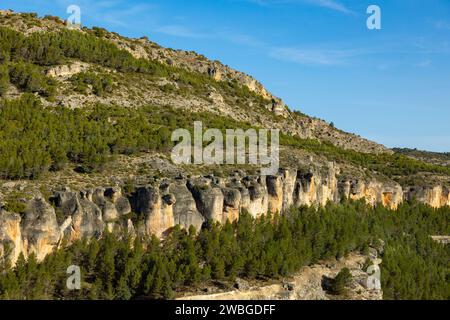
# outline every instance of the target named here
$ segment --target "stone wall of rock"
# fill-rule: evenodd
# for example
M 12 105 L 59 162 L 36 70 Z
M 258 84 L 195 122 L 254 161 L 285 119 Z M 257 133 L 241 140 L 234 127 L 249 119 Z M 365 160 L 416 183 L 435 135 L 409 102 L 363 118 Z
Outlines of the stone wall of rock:
M 198 231 L 204 222 L 209 219 L 220 223 L 237 220 L 241 211 L 245 210 L 254 217 L 258 217 L 268 212 L 281 213 L 291 207 L 310 206 L 323 206 L 328 202 L 337 202 L 344 198 L 357 200 L 364 199 L 371 205 L 381 204 L 395 210 L 402 201 L 415 199 L 436 208 L 450 205 L 450 197 L 449 188 L 442 186 L 423 188 L 409 188 L 403 191 L 400 185 L 394 183 L 388 184 L 377 181 L 347 180 L 338 178 L 339 172 L 331 163 L 327 170 L 319 172 L 307 172 L 291 169 L 281 169 L 276 176 L 244 176 L 237 174 L 228 178 L 218 178 L 213 176 L 188 178 L 164 179 L 152 185 L 138 186 L 131 195 L 124 196 L 120 188 L 101 188 L 76 192 L 68 189 L 56 192 L 48 201 L 41 197 L 29 201 L 23 216 L 0 209 L 0 256 L 8 255 L 13 264 L 22 252 L 26 258 L 33 252 L 39 261 L 60 245 L 64 238 L 70 243 L 83 238 L 100 238 L 105 231 L 114 232 L 126 231 L 131 234 L 154 235 L 162 237 L 178 224 L 187 229 L 193 225 Z

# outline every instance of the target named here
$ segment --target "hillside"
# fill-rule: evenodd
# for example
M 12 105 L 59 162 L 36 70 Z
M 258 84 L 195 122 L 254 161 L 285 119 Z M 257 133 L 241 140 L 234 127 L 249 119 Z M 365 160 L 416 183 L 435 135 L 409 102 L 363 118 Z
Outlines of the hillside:
M 442 166 L 450 166 L 450 153 L 448 152 L 444 153 L 424 151 L 422 150 L 403 148 L 394 148 L 393 150 L 395 153 L 405 155 L 418 160 Z
M 196 53 L 163 48 L 145 38 L 137 39 L 128 39 L 100 28 L 89 29 L 85 28 L 72 32 L 68 32 L 64 22 L 55 17 L 37 18 L 30 14 L 13 14 L 3 11 L 1 16 L 3 25 L 31 38 L 35 41 L 45 32 L 62 33 L 62 38 L 96 43 L 99 49 L 107 45 L 110 54 L 119 54 L 124 56 L 115 62 L 108 60 L 105 52 L 61 52 L 55 56 L 33 57 L 26 53 L 27 57 L 21 57 L 40 66 L 43 72 L 56 81 L 55 85 L 58 89 L 54 96 L 53 105 L 61 105 L 73 108 L 101 103 L 136 107 L 147 104 L 187 109 L 191 111 L 206 111 L 227 116 L 242 121 L 250 121 L 256 125 L 272 124 L 290 134 L 298 135 L 303 138 L 312 138 L 330 142 L 343 148 L 366 152 L 390 152 L 385 147 L 375 143 L 333 128 L 323 121 L 302 115 L 290 113 L 282 100 L 272 95 L 254 78 Z M 84 75 L 91 73 L 101 76 L 108 75 L 111 82 L 104 95 L 95 87 L 88 91 L 82 89 L 79 82 L 94 81 L 93 79 L 76 79 L 75 75 Z M 146 60 L 145 67 L 129 67 L 122 64 L 137 64 Z M 53 39 L 45 39 L 41 43 L 48 43 Z
M 307 207 L 314 209 L 350 201 L 357 201 L 353 211 L 373 212 L 358 202 L 363 202 L 382 216 L 398 210 L 413 215 L 420 211 L 446 215 L 450 204 L 450 168 L 445 158 L 389 149 L 379 144 L 335 128 L 324 121 L 292 110 L 254 78 L 196 53 L 164 48 L 146 38 L 130 39 L 97 27 L 70 29 L 58 17 L 0 11 L 0 256 L 7 256 L 12 265 L 23 263 L 22 258 L 32 257 L 40 262 L 59 257 L 54 251 L 69 244 L 79 244 L 84 258 L 92 248 L 79 242 L 86 239 L 99 239 L 109 245 L 106 229 L 115 234 L 125 233 L 133 238 L 166 238 L 175 230 L 201 230 L 212 221 L 228 226 L 227 222 L 236 222 L 244 211 L 255 221 L 268 213 L 276 214 Z M 256 165 L 175 165 L 170 158 L 172 132 L 180 127 L 192 130 L 194 121 L 202 121 L 204 128 L 216 128 L 222 131 L 229 128 L 280 128 L 280 170 L 274 175 L 262 176 Z M 367 217 L 352 216 L 345 228 L 336 221 L 330 221 L 330 228 L 347 232 L 358 227 L 367 238 L 343 239 L 340 247 L 330 239 L 329 247 L 319 249 L 314 258 L 306 251 L 304 260 L 294 260 L 291 265 L 276 265 L 282 272 L 264 269 L 264 275 L 291 274 L 295 268 L 311 262 L 365 248 L 377 238 L 356 222 Z M 152 255 L 145 257 L 157 264 L 177 264 L 181 258 L 175 251 L 167 260 L 158 260 Z M 189 237 L 181 232 L 175 243 L 180 246 L 192 245 L 194 231 L 189 231 Z M 371 230 L 387 237 L 391 236 L 387 222 L 380 218 L 379 227 L 387 230 Z M 448 232 L 444 227 L 435 230 L 431 227 L 420 231 L 421 240 L 427 232 Z M 197 258 L 206 260 L 208 239 L 197 245 L 206 246 Z M 316 235 L 307 234 L 312 243 L 323 241 Z M 231 229 L 217 229 L 213 232 L 229 234 Z M 173 282 L 174 288 L 184 282 L 177 278 Z M 158 288 L 158 296 L 166 296 L 161 291 L 171 288 Z M 297 230 L 298 225 L 288 225 L 294 234 Z M 205 279 L 215 275 L 203 270 Z M 417 201 L 435 209 L 418 206 Z M 280 228 L 279 233 L 285 236 L 286 229 Z M 319 223 L 311 217 L 313 227 Z M 339 215 L 342 210 L 331 207 Z M 276 236 L 273 245 L 280 245 Z M 395 229 L 396 236 L 404 231 Z M 295 245 L 305 245 L 301 239 Z M 213 268 L 220 268 L 209 260 Z M 244 237 L 241 242 L 251 241 Z

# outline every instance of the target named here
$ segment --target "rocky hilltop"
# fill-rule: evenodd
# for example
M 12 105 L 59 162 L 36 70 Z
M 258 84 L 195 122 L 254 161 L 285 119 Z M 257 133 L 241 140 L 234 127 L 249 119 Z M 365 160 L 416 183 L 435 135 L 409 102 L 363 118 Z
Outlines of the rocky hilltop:
M 53 105 L 62 105 L 73 108 L 80 107 L 98 102 L 118 104 L 126 106 L 135 106 L 145 104 L 170 105 L 185 109 L 207 110 L 221 115 L 225 114 L 233 118 L 248 121 L 266 127 L 275 127 L 287 133 L 330 142 L 344 148 L 366 152 L 392 152 L 386 147 L 353 134 L 347 133 L 335 128 L 325 121 L 290 111 L 283 101 L 270 92 L 258 81 L 251 76 L 225 65 L 218 61 L 211 61 L 204 56 L 192 51 L 177 50 L 162 47 L 144 37 L 139 39 L 127 38 L 101 28 L 90 29 L 82 27 L 77 31 L 87 34 L 95 34 L 132 54 L 134 58 L 156 61 L 162 64 L 197 74 L 203 75 L 217 82 L 228 83 L 235 83 L 246 88 L 263 100 L 248 99 L 244 101 L 236 101 L 236 97 L 230 96 L 228 92 L 218 90 L 211 86 L 206 85 L 202 93 L 194 92 L 187 95 L 176 90 L 165 91 L 169 88 L 179 89 L 177 72 L 168 77 L 149 80 L 138 78 L 118 84 L 120 87 L 106 97 L 100 97 L 93 95 L 82 95 L 69 92 L 56 96 Z M 6 10 L 0 10 L 0 25 L 7 26 L 28 36 L 35 33 L 50 32 L 58 32 L 67 28 L 65 22 L 57 17 L 47 16 L 41 19 L 32 14 L 21 14 Z M 61 87 L 67 87 L 70 77 L 97 66 L 87 63 L 72 60 L 64 64 L 47 68 L 46 73 L 51 77 L 58 81 Z M 258 105 L 268 111 L 268 114 L 255 110 Z M 117 72 L 114 70 L 100 68 L 96 72 Z M 276 122 L 273 121 L 273 115 L 278 117 Z M 16 92 L 10 92 L 14 96 Z

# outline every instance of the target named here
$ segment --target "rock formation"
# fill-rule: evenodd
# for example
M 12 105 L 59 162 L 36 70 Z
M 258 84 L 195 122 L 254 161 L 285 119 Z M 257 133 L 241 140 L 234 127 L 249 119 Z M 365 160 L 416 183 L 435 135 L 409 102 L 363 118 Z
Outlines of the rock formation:
M 22 216 L 2 210 L 0 212 L 0 254 L 7 252 L 11 262 L 14 264 L 21 252 L 26 257 L 34 253 L 39 261 L 60 245 L 64 238 L 69 244 L 78 239 L 100 238 L 106 229 L 110 232 L 126 231 L 133 234 L 164 236 L 176 225 L 188 229 L 191 225 L 198 231 L 204 222 L 210 219 L 220 223 L 237 220 L 240 212 L 245 210 L 254 217 L 258 217 L 268 212 L 282 213 L 291 207 L 310 206 L 324 206 L 328 202 L 337 202 L 345 198 L 356 200 L 363 199 L 371 205 L 381 204 L 395 210 L 403 201 L 416 200 L 436 208 L 450 205 L 449 188 L 441 186 L 403 189 L 397 184 L 386 184 L 378 181 L 348 180 L 339 178 L 339 170 L 331 163 L 327 170 L 319 172 L 288 169 L 281 169 L 276 176 L 249 176 L 237 174 L 228 178 L 218 178 L 213 176 L 188 178 L 164 179 L 152 185 L 138 186 L 132 194 L 127 196 L 123 195 L 120 188 L 99 188 L 77 192 L 67 189 L 57 192 L 47 201 L 41 197 L 28 201 L 26 210 Z M 130 218 L 133 211 L 136 218 Z

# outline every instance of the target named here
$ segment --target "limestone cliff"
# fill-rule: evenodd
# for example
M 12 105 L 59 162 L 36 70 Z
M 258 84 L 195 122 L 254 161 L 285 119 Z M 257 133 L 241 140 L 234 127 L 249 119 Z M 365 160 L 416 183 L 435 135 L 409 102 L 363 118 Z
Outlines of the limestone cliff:
M 33 252 L 40 261 L 49 253 L 60 245 L 63 239 L 70 243 L 79 239 L 100 238 L 105 230 L 112 232 L 125 231 L 134 234 L 163 236 L 178 224 L 187 229 L 192 225 L 199 230 L 204 222 L 209 219 L 221 223 L 238 220 L 239 212 L 245 210 L 254 217 L 258 217 L 268 212 L 281 213 L 291 207 L 310 206 L 323 206 L 328 202 L 337 202 L 344 198 L 353 199 L 363 199 L 371 205 L 381 204 L 395 210 L 402 201 L 415 199 L 434 207 L 450 206 L 449 188 L 441 186 L 426 188 L 411 188 L 404 190 L 397 184 L 388 184 L 377 181 L 349 180 L 339 178 L 339 170 L 331 163 L 327 170 L 319 172 L 290 169 L 281 169 L 276 176 L 245 176 L 237 174 L 227 178 L 218 178 L 213 176 L 169 179 L 162 179 L 150 185 L 138 186 L 130 195 L 124 196 L 120 188 L 99 188 L 76 192 L 67 189 L 57 192 L 47 201 L 41 197 L 30 200 L 23 215 L 7 212 L 3 208 L 0 212 L 0 252 L 2 256 L 6 251 L 13 264 L 21 252 L 26 257 Z M 137 218 L 132 219 L 130 215 L 133 211 Z

